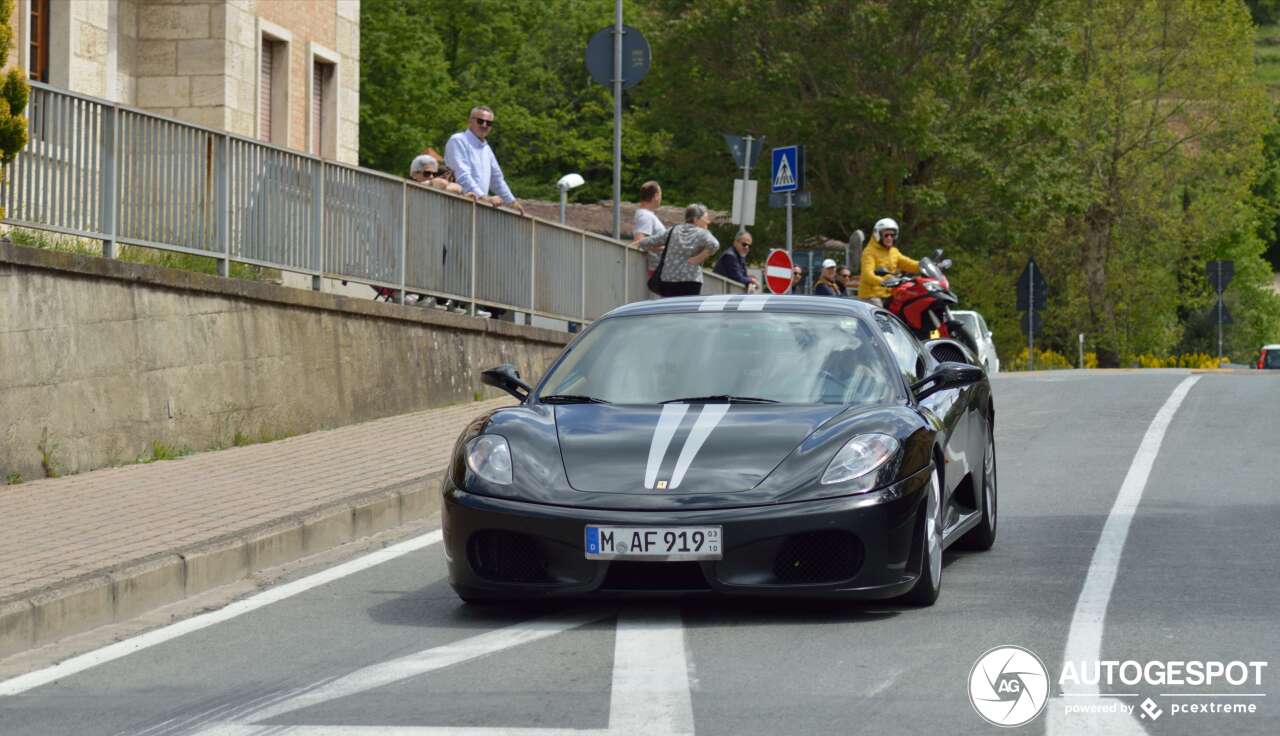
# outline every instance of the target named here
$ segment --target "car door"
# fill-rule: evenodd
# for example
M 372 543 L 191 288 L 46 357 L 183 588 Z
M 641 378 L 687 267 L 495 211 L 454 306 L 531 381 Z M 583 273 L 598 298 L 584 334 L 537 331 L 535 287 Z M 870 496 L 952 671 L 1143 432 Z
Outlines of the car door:
M 972 459 L 967 451 L 970 427 L 966 388 L 939 391 L 918 401 L 918 409 L 927 416 L 942 424 L 944 461 L 944 507 L 946 511 L 946 527 L 955 521 L 955 512 L 951 499 L 953 493 L 970 468 Z M 897 318 L 885 312 L 876 312 L 876 322 L 890 349 L 897 365 L 908 385 L 912 385 L 923 378 L 936 362 L 926 352 L 925 348 Z

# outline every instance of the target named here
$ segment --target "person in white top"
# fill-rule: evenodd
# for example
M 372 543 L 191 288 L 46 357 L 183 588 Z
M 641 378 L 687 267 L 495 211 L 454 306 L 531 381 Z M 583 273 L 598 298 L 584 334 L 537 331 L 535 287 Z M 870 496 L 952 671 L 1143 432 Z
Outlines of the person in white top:
M 667 228 L 655 214 L 655 210 L 660 206 L 662 199 L 662 192 L 659 183 L 651 180 L 644 183 L 640 190 L 640 204 L 636 211 L 633 226 L 633 242 L 638 242 L 650 236 L 665 234 Z M 658 265 L 661 254 L 661 248 L 657 252 L 652 251 L 646 252 L 646 279 L 651 275 Z M 659 296 L 651 292 L 651 297 Z

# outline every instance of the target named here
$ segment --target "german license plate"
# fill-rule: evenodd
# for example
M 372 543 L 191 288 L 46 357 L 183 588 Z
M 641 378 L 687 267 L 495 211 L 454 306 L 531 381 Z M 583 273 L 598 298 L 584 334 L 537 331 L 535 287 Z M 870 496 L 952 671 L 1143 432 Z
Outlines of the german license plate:
M 630 559 L 660 561 L 683 560 L 719 560 L 722 556 L 722 530 L 720 526 L 642 527 L 624 527 L 587 525 L 585 531 L 585 553 L 587 559 Z

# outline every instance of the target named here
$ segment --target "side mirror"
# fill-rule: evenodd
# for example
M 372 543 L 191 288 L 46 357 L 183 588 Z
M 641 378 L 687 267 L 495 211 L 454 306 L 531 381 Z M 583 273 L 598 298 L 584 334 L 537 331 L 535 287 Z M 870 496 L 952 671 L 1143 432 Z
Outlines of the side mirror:
M 933 260 L 938 261 L 942 259 L 943 255 L 943 249 L 939 248 L 933 252 Z
M 486 385 L 501 389 L 523 402 L 527 399 L 531 391 L 531 387 L 521 380 L 519 373 L 512 364 L 507 363 L 485 371 L 481 372 L 481 382 Z
M 985 378 L 985 373 L 981 368 L 963 363 L 948 361 L 939 364 L 935 372 L 913 384 L 911 388 L 917 399 L 921 400 L 939 391 L 970 385 L 979 382 Z
M 953 264 L 952 260 L 948 258 L 942 260 L 938 263 L 939 267 L 944 270 L 951 268 Z

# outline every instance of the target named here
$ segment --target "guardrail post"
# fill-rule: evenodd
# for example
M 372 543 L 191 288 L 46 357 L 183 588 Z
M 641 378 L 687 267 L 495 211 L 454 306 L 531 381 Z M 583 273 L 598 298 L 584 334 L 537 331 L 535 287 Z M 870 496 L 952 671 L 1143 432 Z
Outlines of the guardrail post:
M 586 236 L 584 232 L 581 236 L 581 266 L 580 273 L 581 277 L 580 292 L 581 316 L 585 324 L 587 311 L 586 274 Z
M 231 207 L 230 196 L 230 161 L 231 149 L 229 136 L 225 134 L 219 136 L 219 155 L 217 159 L 216 184 L 216 204 L 217 230 L 222 257 L 218 262 L 218 272 L 220 276 L 230 277 L 231 253 L 230 212 Z
M 319 161 L 317 176 L 313 177 L 312 188 L 313 203 L 311 219 L 311 261 L 312 267 L 317 273 L 312 276 L 312 290 L 320 291 L 322 287 L 322 276 L 324 269 L 324 218 L 325 196 L 325 165 L 324 161 Z
M 101 169 L 102 184 L 100 205 L 102 216 L 101 229 L 103 236 L 102 255 L 107 258 L 115 258 L 118 199 L 116 163 L 119 139 L 118 123 L 119 111 L 117 106 L 103 107 L 100 143 L 102 164 Z
M 477 276 L 477 253 L 478 249 L 477 234 L 477 221 L 478 203 L 473 199 L 472 206 L 471 230 L 470 265 L 470 285 L 469 294 L 470 300 L 469 313 L 474 317 L 477 309 L 476 302 Z
M 626 245 L 622 245 L 623 277 L 623 297 L 622 304 L 629 304 L 629 253 L 630 247 Z
M 398 281 L 397 303 L 405 304 L 407 269 L 407 213 L 408 183 L 401 185 L 401 209 L 399 227 Z

